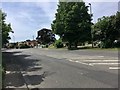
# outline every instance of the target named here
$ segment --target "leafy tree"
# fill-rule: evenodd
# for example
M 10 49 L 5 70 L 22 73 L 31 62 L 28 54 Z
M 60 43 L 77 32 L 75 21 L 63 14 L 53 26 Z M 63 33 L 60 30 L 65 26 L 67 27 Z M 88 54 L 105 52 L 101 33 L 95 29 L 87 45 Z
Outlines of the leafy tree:
M 37 39 L 38 43 L 43 44 L 49 44 L 54 42 L 55 40 L 55 36 L 52 32 L 51 30 L 43 28 L 44 29 L 42 29 L 38 31 L 38 35 L 36 39 Z
M 98 40 L 96 41 L 102 41 L 103 47 L 106 48 L 114 47 L 114 41 L 119 39 L 120 37 L 120 12 L 116 12 L 118 13 L 116 15 L 108 16 L 105 17 L 104 15 L 102 18 L 99 18 L 97 23 L 93 26 L 94 34 L 94 41 Z
M 65 9 L 66 3 L 64 2 L 59 2 L 58 9 L 57 8 L 57 13 L 54 15 L 56 15 L 56 19 L 52 21 L 54 22 L 51 24 L 52 30 L 54 33 L 58 35 L 62 38 L 64 31 L 64 26 L 65 28 L 64 23 L 65 13 Z
M 0 19 L 1 25 L 0 23 L 1 26 L 0 27 L 3 27 L 1 28 L 2 32 L 2 46 L 3 46 L 10 41 L 8 40 L 11 39 L 9 35 L 9 32 L 13 32 L 11 26 L 10 22 L 8 25 L 5 21 L 7 14 L 2 12 L 2 10 L 0 10 L 0 15 L 1 15 Z
M 115 28 L 114 26 L 115 30 L 117 30 L 116 37 L 117 39 L 120 38 L 120 12 L 117 12 L 116 15 L 115 20 L 113 22 L 113 27 L 115 24 Z
M 58 9 L 57 8 L 56 18 L 53 22 L 51 26 L 52 26 L 52 28 L 53 32 L 57 34 L 61 37 L 63 41 L 67 41 L 69 44 L 69 48 L 71 48 L 71 45 L 74 44 L 74 45 L 77 49 L 77 46 L 78 42 L 82 42 L 83 43 L 87 41 L 90 41 L 91 39 L 91 16 L 92 15 L 88 14 L 88 7 L 87 5 L 86 7 L 84 2 L 59 2 Z

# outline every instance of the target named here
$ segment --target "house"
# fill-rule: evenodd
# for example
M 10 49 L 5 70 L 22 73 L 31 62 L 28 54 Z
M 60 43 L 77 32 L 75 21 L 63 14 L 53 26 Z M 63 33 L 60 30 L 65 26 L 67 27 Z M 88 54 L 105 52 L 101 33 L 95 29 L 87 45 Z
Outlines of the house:
M 25 43 L 27 46 L 34 47 L 38 45 L 38 42 L 35 40 L 26 40 Z
M 17 42 L 17 48 L 32 48 L 36 46 L 38 45 L 36 44 L 38 44 L 36 40 L 25 40 L 27 41 Z

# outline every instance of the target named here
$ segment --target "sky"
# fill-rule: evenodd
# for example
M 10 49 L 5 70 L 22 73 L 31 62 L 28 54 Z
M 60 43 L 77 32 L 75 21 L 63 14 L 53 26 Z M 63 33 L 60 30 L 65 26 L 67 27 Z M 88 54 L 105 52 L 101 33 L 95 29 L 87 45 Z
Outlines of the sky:
M 32 40 L 34 37 L 34 40 L 37 36 L 37 31 L 43 28 L 46 28 L 51 29 L 51 24 L 54 19 L 55 19 L 55 15 L 57 7 L 58 2 L 53 0 L 19 0 L 19 2 L 16 0 L 5 0 L 3 1 L 2 2 L 2 8 L 3 12 L 7 13 L 6 22 L 7 23 L 11 23 L 11 26 L 14 32 L 15 33 L 10 33 L 11 38 L 10 42 L 13 42 L 24 41 L 28 39 Z M 116 14 L 116 13 L 118 10 L 118 1 L 120 0 L 114 0 L 114 2 L 110 0 L 107 0 L 110 2 L 105 2 L 102 0 L 96 1 L 98 0 L 94 0 L 94 3 L 93 0 L 84 0 L 86 3 L 87 6 L 89 2 L 90 4 L 91 2 L 93 17 L 92 16 L 93 21 L 91 22 L 97 22 L 97 19 L 103 16 L 108 16 Z

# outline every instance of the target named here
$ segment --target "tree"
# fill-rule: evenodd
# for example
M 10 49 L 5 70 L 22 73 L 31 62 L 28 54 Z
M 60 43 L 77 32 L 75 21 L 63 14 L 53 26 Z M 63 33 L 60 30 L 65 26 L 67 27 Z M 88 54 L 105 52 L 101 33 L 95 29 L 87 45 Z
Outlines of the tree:
M 91 16 L 92 15 L 88 14 L 88 7 L 87 5 L 86 7 L 84 2 L 59 2 L 58 9 L 57 8 L 56 18 L 53 22 L 52 24 L 52 28 L 53 32 L 57 34 L 61 37 L 63 41 L 67 41 L 69 44 L 69 48 L 71 48 L 71 45 L 74 44 L 74 45 L 77 49 L 77 46 L 78 42 L 85 43 L 83 42 L 90 41 L 91 39 Z
M 52 32 L 51 30 L 43 28 L 44 29 L 42 29 L 38 31 L 38 35 L 36 39 L 37 39 L 38 43 L 43 44 L 50 44 L 54 42 L 55 40 L 55 36 Z
M 54 22 L 51 24 L 52 30 L 54 33 L 60 36 L 60 38 L 62 38 L 64 31 L 64 26 L 65 28 L 64 24 L 65 12 L 65 7 L 66 3 L 64 2 L 59 2 L 58 9 L 57 8 L 57 13 L 54 15 L 56 15 L 56 19 L 52 21 Z
M 0 14 L 1 16 L 0 20 L 1 24 L 0 24 L 2 28 L 1 27 L 2 33 L 2 46 L 3 46 L 10 41 L 8 40 L 11 39 L 9 35 L 9 32 L 13 32 L 11 26 L 10 22 L 8 25 L 5 21 L 7 14 L 2 12 L 2 10 L 0 10 Z
M 117 34 L 116 37 L 117 39 L 120 38 L 120 12 L 117 12 L 116 15 L 115 20 L 113 22 L 114 24 L 112 25 L 115 25 L 115 30 L 117 30 Z
M 97 23 L 93 26 L 94 34 L 94 41 L 102 41 L 103 44 L 102 47 L 107 48 L 114 47 L 114 41 L 119 39 L 120 37 L 120 12 L 117 12 L 116 15 L 108 16 L 105 17 L 104 15 L 102 18 L 99 18 Z

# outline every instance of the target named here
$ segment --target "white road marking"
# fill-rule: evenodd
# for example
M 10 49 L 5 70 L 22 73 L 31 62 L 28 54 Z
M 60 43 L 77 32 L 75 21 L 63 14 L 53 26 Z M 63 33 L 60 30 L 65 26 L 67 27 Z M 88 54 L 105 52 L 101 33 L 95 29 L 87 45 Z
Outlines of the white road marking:
M 78 62 L 80 61 L 76 61 L 74 62 Z
M 73 60 L 69 60 L 69 61 L 74 62 Z
M 117 70 L 120 69 L 120 67 L 109 67 L 109 69 L 113 70 Z
M 86 63 L 78 61 L 78 63 L 86 65 L 93 66 L 93 65 Z
M 20 71 L 6 71 L 6 74 L 11 74 L 9 73 L 13 74 L 16 73 L 20 73 Z
M 107 62 L 118 62 L 118 60 L 85 60 L 83 61 L 92 62 L 102 62 L 100 61 Z
M 6 71 L 6 74 L 12 73 L 10 71 Z
M 93 65 L 116 65 L 120 64 L 120 63 L 90 63 Z
M 86 65 L 92 66 L 94 66 L 87 63 L 82 62 L 73 60 L 70 59 L 69 61 L 72 62 L 74 62 Z
M 83 61 L 88 61 L 88 63 L 75 60 L 71 60 L 71 58 L 69 61 L 78 63 L 90 66 L 99 65 L 116 65 L 120 64 L 119 62 L 118 64 L 118 60 L 85 60 Z M 109 67 L 110 70 L 116 70 L 120 69 L 120 67 Z M 93 61 L 91 62 L 95 61 L 96 63 L 89 63 L 89 62 Z M 112 63 L 115 62 L 117 63 Z M 98 62 L 96 62 L 96 61 L 97 61 Z M 102 63 L 102 61 L 103 61 L 103 62 Z
M 96 56 L 99 57 L 105 57 L 103 56 Z

